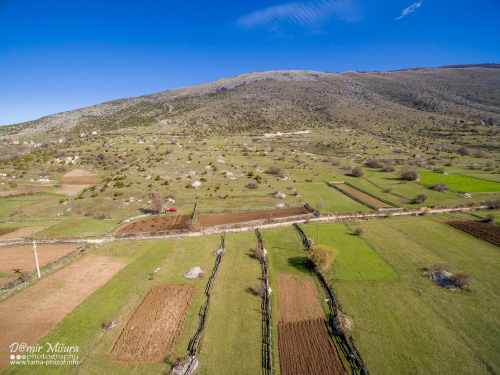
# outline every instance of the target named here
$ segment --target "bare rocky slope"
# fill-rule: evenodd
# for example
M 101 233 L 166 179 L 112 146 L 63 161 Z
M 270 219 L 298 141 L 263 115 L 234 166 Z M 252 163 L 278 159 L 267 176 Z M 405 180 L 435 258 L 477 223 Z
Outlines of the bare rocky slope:
M 320 126 L 348 126 L 379 133 L 405 128 L 415 131 L 438 126 L 442 128 L 453 124 L 457 121 L 500 124 L 500 64 L 483 64 L 430 68 L 420 68 L 386 72 L 345 72 L 341 73 L 306 71 L 274 71 L 246 74 L 205 84 L 176 89 L 138 97 L 112 101 L 84 108 L 44 117 L 34 121 L 2 127 L 0 135 L 3 139 L 17 137 L 22 139 L 55 137 L 94 131 L 108 132 L 126 128 L 149 127 L 156 130 L 181 133 L 186 132 L 202 136 L 210 134 L 235 134 L 243 131 L 247 132 L 314 128 Z

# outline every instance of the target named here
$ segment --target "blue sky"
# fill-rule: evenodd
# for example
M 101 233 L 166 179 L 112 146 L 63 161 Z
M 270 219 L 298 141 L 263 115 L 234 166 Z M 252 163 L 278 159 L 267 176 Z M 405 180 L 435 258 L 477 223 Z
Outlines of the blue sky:
M 367 70 L 387 70 L 472 63 L 500 62 L 500 0 L 431 0 L 413 1 L 389 0 L 380 2 L 355 0 L 283 1 L 170 1 L 148 0 L 136 1 L 0 0 L 0 125 L 22 122 L 63 111 L 79 108 L 110 100 L 147 94 L 180 87 L 208 82 L 244 73 L 269 70 L 296 69 L 327 71 Z

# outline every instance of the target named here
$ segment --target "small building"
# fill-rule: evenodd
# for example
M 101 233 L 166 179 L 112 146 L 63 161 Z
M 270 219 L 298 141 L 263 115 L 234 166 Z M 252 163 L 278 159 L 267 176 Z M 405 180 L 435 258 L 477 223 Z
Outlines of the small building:
M 98 135 L 97 131 L 92 131 L 91 135 L 92 133 L 92 136 L 97 136 Z
M 19 140 L 15 139 L 13 139 L 12 142 L 12 144 L 18 145 L 19 144 Z

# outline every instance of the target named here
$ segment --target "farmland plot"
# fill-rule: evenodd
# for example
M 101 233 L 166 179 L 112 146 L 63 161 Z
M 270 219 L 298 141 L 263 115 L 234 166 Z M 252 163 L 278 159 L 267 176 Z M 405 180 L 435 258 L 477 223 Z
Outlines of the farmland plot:
M 394 208 L 394 207 L 375 198 L 356 189 L 350 186 L 343 184 L 336 184 L 335 187 L 347 193 L 365 203 L 371 206 L 378 208 Z
M 121 228 L 116 231 L 117 234 L 134 233 L 138 233 L 157 232 L 171 230 L 182 229 L 186 228 L 190 225 L 191 221 L 190 215 L 177 215 L 173 216 L 165 216 L 146 219 L 135 221 Z
M 278 326 L 279 348 L 280 357 L 281 375 L 293 375 L 297 374 L 306 375 L 343 375 L 348 373 L 343 366 L 333 342 L 330 336 L 324 319 L 319 318 L 310 320 L 300 321 L 289 323 L 280 322 Z
M 491 243 L 497 246 L 500 246 L 500 227 L 470 220 L 464 220 L 462 221 L 448 221 L 447 224 L 478 238 Z
M 122 261 L 102 256 L 90 255 L 41 280 L 37 283 L 4 301 L 0 305 L 0 314 L 2 318 L 0 322 L 0 352 L 9 353 L 9 345 L 15 342 L 26 342 L 29 346 L 33 345 L 53 328 L 68 314 L 126 265 Z M 3 354 L 0 358 L 0 371 L 7 366 L 9 357 Z
M 208 227 L 227 224 L 233 224 L 258 220 L 263 220 L 288 217 L 298 216 L 312 214 L 309 210 L 304 207 L 293 207 L 291 208 L 264 210 L 257 210 L 241 212 L 205 215 L 200 215 L 196 217 L 196 226 L 201 227 Z
M 155 285 L 144 298 L 126 324 L 110 352 L 109 360 L 125 362 L 139 363 L 160 361 L 173 351 L 184 325 L 185 320 L 197 289 L 191 285 Z
M 36 264 L 32 245 L 26 245 L 24 246 L 8 246 L 0 248 L 0 272 L 8 273 L 12 273 L 13 269 L 21 269 L 21 272 L 26 272 L 36 268 Z M 52 261 L 76 249 L 81 245 L 77 244 L 68 244 L 54 245 L 41 245 L 37 246 L 37 252 L 40 268 Z

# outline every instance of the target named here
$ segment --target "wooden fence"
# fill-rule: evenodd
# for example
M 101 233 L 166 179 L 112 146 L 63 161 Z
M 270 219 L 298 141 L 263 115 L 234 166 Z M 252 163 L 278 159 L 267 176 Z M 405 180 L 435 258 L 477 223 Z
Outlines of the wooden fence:
M 274 371 L 273 362 L 272 337 L 271 331 L 272 327 L 271 320 L 271 307 L 269 277 L 269 272 L 265 252 L 263 237 L 258 227 L 255 231 L 258 241 L 258 245 L 264 256 L 260 263 L 261 263 L 262 275 L 263 280 L 265 280 L 266 290 L 264 297 L 263 297 L 261 306 L 263 322 L 263 339 L 262 346 L 263 344 L 262 352 L 263 356 L 262 360 L 263 366 L 263 375 L 272 375 Z

